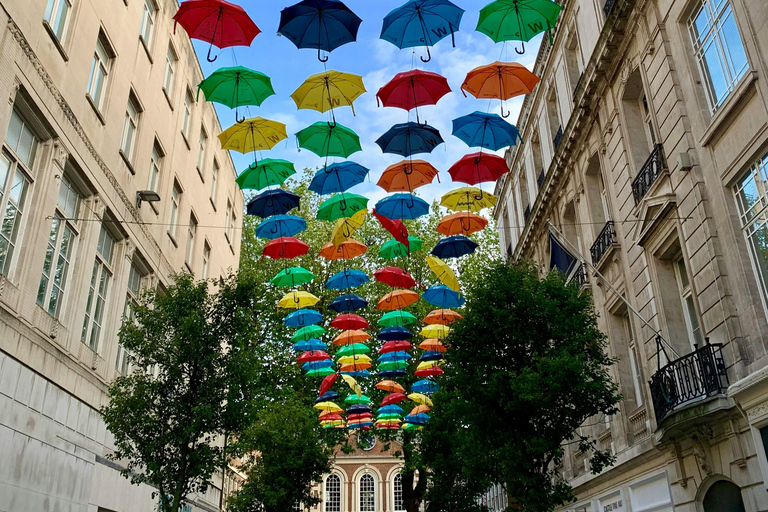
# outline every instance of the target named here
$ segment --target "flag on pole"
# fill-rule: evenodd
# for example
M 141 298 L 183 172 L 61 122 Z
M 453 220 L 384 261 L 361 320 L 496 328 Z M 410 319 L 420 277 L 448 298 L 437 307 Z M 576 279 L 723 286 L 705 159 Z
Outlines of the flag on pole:
M 549 232 L 550 246 L 550 269 L 556 268 L 565 275 L 568 276 L 574 268 L 577 262 L 577 260 L 563 245 L 550 228 Z

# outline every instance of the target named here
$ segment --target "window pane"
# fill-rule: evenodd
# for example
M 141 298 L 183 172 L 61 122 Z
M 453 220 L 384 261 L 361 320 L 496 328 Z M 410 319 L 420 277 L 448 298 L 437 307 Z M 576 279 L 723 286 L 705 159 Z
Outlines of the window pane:
M 8 144 L 13 149 L 17 148 L 22 129 L 23 129 L 23 121 L 20 116 L 15 109 L 12 112 L 11 118 L 8 127 L 5 140 Z
M 730 62 L 730 72 L 733 76 L 734 82 L 741 78 L 748 68 L 748 64 L 745 51 L 730 6 L 727 9 L 727 15 L 722 23 L 722 39 L 727 61 Z
M 110 263 L 114 244 L 114 239 L 112 235 L 107 231 L 103 225 L 102 225 L 97 246 L 97 250 L 100 255 L 104 258 L 107 263 Z
M 53 19 L 48 20 L 56 36 L 59 40 L 63 40 L 64 31 L 66 24 L 66 19 L 70 8 L 68 0 L 59 0 L 55 14 Z
M 375 508 L 375 483 L 373 478 L 369 473 L 360 477 L 360 512 L 374 512 Z
M 326 479 L 325 486 L 325 512 L 341 512 L 341 485 L 340 478 L 336 475 L 331 475 Z
M 64 176 L 62 178 L 57 201 L 58 205 L 63 211 L 67 218 L 73 219 L 77 217 L 79 206 L 80 195 L 75 189 L 71 182 Z
M 39 305 L 44 306 L 45 297 L 50 276 L 54 254 L 55 252 L 59 229 L 61 223 L 60 219 L 57 215 L 52 221 L 52 225 L 46 250 L 42 275 L 38 290 L 37 301 Z

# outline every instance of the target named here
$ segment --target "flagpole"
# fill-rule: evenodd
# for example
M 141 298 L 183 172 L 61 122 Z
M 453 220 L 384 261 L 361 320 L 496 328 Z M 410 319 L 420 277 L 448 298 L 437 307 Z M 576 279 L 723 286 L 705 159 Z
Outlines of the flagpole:
M 611 291 L 626 305 L 628 309 L 658 336 L 658 337 L 672 352 L 677 358 L 681 357 L 671 345 L 670 343 L 665 340 L 659 331 L 646 320 L 614 286 L 610 282 L 593 264 L 589 263 L 586 258 L 564 235 L 560 230 L 556 228 L 550 220 L 547 220 L 550 229 L 554 230 L 560 242 L 566 244 L 580 259 L 583 265 L 589 266 L 593 271 L 596 276 L 600 277 Z

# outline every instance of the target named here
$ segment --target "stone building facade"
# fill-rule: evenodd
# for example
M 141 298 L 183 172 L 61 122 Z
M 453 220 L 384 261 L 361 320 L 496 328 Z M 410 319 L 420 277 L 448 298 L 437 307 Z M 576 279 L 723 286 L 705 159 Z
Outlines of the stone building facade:
M 586 455 L 568 447 L 560 475 L 572 485 L 579 500 L 560 510 L 603 512 L 612 511 L 751 512 L 768 510 L 768 355 L 768 252 L 765 222 L 768 190 L 768 4 L 763 0 L 565 0 L 552 44 L 544 40 L 533 71 L 542 79 L 523 105 L 518 125 L 524 142 L 506 153 L 511 172 L 496 185 L 499 202 L 496 212 L 503 250 L 511 258 L 530 258 L 547 271 L 550 267 L 550 233 L 559 234 L 565 246 L 581 260 L 569 276 L 593 295 L 601 327 L 608 335 L 610 355 L 618 360 L 610 371 L 623 396 L 618 415 L 589 419 L 582 428 L 616 456 L 615 465 L 594 476 L 585 465 Z
M 155 511 L 150 487 L 135 487 L 117 473 L 120 466 L 106 459 L 112 441 L 96 410 L 105 403 L 107 383 L 129 368 L 116 332 L 140 289 L 167 286 L 173 273 L 187 269 L 199 277 L 215 278 L 238 266 L 241 219 L 244 199 L 235 182 L 236 171 L 228 154 L 221 150 L 215 136 L 221 129 L 212 105 L 196 101 L 194 92 L 203 75 L 190 41 L 182 29 L 174 34 L 172 17 L 178 8 L 177 0 L 0 0 L 0 208 L 4 212 L 0 232 L 0 460 L 0 511 Z M 221 484 L 185 507 L 218 510 Z M 225 488 L 237 484 L 229 477 Z

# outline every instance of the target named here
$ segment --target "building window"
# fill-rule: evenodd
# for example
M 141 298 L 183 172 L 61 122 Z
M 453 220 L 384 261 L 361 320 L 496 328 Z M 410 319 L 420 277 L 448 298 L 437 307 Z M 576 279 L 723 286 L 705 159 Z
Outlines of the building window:
M 197 170 L 200 178 L 204 180 L 205 159 L 207 146 L 208 136 L 206 132 L 204 127 L 201 126 L 199 141 L 197 164 Z
M 140 103 L 131 91 L 127 104 L 121 140 L 121 145 L 120 149 L 126 159 L 132 163 L 133 154 L 135 149 L 139 118 L 142 111 Z
M 641 110 L 646 131 L 646 135 L 649 145 L 649 152 L 652 151 L 657 142 L 656 139 L 655 131 L 647 97 L 643 92 L 640 102 Z
M 726 0 L 703 0 L 695 10 L 689 20 L 689 30 L 700 72 L 702 76 L 710 106 L 713 111 L 717 109 L 733 90 L 738 81 L 747 71 L 749 66 L 741 38 L 734 18 L 730 1 Z
M 190 214 L 188 229 L 188 236 L 185 257 L 185 262 L 189 270 L 192 271 L 193 262 L 194 256 L 195 244 L 195 240 L 198 222 L 194 215 L 195 214 Z
M 175 240 L 177 233 L 177 226 L 180 203 L 182 192 L 177 182 L 174 181 L 172 192 L 171 201 L 168 232 Z
M 141 286 L 142 273 L 136 264 L 132 262 L 130 268 L 128 281 L 126 299 L 123 314 L 123 322 L 134 322 L 134 310 L 137 305 Z M 118 351 L 114 369 L 122 375 L 127 375 L 131 369 L 131 353 L 120 343 L 118 343 Z
M 369 474 L 365 474 L 361 476 L 359 484 L 360 488 L 359 504 L 361 512 L 374 512 L 375 508 L 375 482 L 373 476 Z
M 211 181 L 210 200 L 215 210 L 216 208 L 216 201 L 218 181 L 218 176 L 219 166 L 218 162 L 214 159 L 212 167 Z
M 77 236 L 77 220 L 81 197 L 68 178 L 64 176 L 61 181 L 55 213 L 53 218 L 47 246 L 43 269 L 37 296 L 37 304 L 54 317 L 58 318 L 65 295 L 68 277 Z
M 3 186 L 0 190 L 0 210 L 3 216 L 0 228 L 0 273 L 7 276 L 9 272 L 15 249 L 24 211 L 27 192 L 30 183 L 19 163 L 12 158 L 8 152 L 3 151 L 0 157 L 0 182 Z
M 104 98 L 112 62 L 115 54 L 111 48 L 105 34 L 100 30 L 97 41 L 90 73 L 87 92 L 97 109 L 101 110 L 103 107 Z
M 394 511 L 398 512 L 405 510 L 404 503 L 403 495 L 403 491 L 402 474 L 399 473 L 394 476 L 393 482 L 393 495 Z
M 231 202 L 228 199 L 227 206 L 225 216 L 225 235 L 230 246 L 234 243 L 234 234 L 235 216 Z
M 67 21 L 71 8 L 71 0 L 48 0 L 44 19 L 48 24 L 56 37 L 62 43 L 66 34 Z
M 113 237 L 102 223 L 97 246 L 97 253 L 95 258 L 89 290 L 83 327 L 81 334 L 81 341 L 86 344 L 94 351 L 98 351 L 104 313 L 107 305 L 107 294 L 112 273 L 111 260 L 113 253 L 115 241 Z
M 753 164 L 747 174 L 738 181 L 734 188 L 735 196 L 739 211 L 742 229 L 747 242 L 754 267 L 762 288 L 764 298 L 768 299 L 768 153 L 762 158 Z
M 203 251 L 202 262 L 201 275 L 201 279 L 205 280 L 208 276 L 210 260 L 211 250 L 210 246 L 207 241 L 205 241 Z
M 151 0 L 145 0 L 142 15 L 140 33 L 140 37 L 147 48 L 149 48 L 151 44 L 151 40 L 152 36 L 156 10 L 155 6 Z
M 680 254 L 674 262 L 675 273 L 682 303 L 683 314 L 690 339 L 692 345 L 702 346 L 703 342 L 700 325 L 698 319 L 695 307 L 695 301 L 691 287 L 690 281 L 683 257 Z
M 325 482 L 325 512 L 341 512 L 341 481 L 339 475 L 329 475 Z
M 189 132 L 191 123 L 192 107 L 194 100 L 191 92 L 187 89 L 185 96 L 184 105 L 182 132 L 183 135 L 188 142 L 189 139 Z
M 173 92 L 175 73 L 175 69 L 178 58 L 173 48 L 169 45 L 167 52 L 165 74 L 163 84 L 163 91 L 169 99 L 172 96 Z
M 39 140 L 23 117 L 22 117 L 15 108 L 12 113 L 5 139 L 6 147 L 10 149 L 18 160 L 29 170 L 31 170 Z
M 157 142 L 155 141 L 151 155 L 148 183 L 148 190 L 157 191 L 158 187 L 160 171 L 161 171 L 164 155 L 161 148 Z
M 632 376 L 632 380 L 635 397 L 635 405 L 639 407 L 644 404 L 643 391 L 643 380 L 641 370 L 639 363 L 638 350 L 630 317 L 626 314 L 623 318 L 624 329 L 626 338 L 628 342 L 630 369 Z M 606 426 L 609 426 L 608 416 L 606 416 Z

